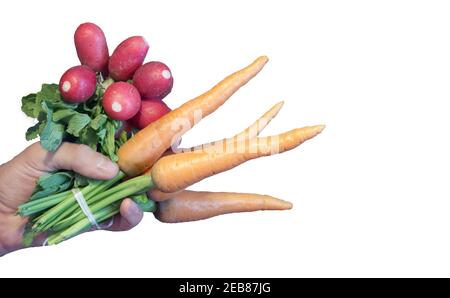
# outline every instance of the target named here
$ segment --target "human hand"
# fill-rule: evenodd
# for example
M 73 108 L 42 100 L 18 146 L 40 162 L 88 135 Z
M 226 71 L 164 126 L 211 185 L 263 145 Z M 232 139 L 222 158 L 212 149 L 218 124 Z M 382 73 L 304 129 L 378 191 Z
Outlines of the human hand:
M 23 248 L 22 243 L 23 232 L 28 218 L 23 218 L 15 214 L 19 205 L 27 202 L 35 187 L 39 177 L 46 173 L 60 169 L 71 170 L 90 178 L 99 179 L 111 179 L 118 173 L 118 166 L 106 157 L 84 145 L 69 143 L 64 143 L 54 152 L 49 152 L 43 149 L 38 142 L 32 145 L 8 162 L 0 166 L 0 256 L 12 251 Z M 118 231 L 129 230 L 140 222 L 143 216 L 142 212 L 132 200 L 127 198 L 122 203 L 120 207 L 120 213 L 114 218 L 112 226 L 107 230 Z M 46 237 L 39 237 L 34 241 L 33 246 L 41 245 Z

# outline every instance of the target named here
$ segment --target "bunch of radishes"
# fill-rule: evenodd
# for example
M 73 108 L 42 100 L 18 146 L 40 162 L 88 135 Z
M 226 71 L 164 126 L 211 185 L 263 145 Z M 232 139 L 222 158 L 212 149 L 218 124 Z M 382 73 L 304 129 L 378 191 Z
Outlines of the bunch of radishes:
M 155 61 L 143 63 L 150 46 L 142 36 L 133 36 L 120 43 L 110 57 L 105 36 L 101 28 L 92 23 L 83 23 L 77 29 L 74 36 L 76 49 L 81 65 L 70 68 L 62 76 L 59 83 L 59 90 L 65 101 L 72 103 L 80 103 L 89 100 L 95 93 L 97 86 L 97 73 L 102 77 L 108 77 L 110 82 L 103 94 L 102 105 L 107 115 L 114 120 L 126 121 L 133 127 L 141 129 L 170 111 L 170 108 L 161 100 L 170 93 L 173 85 L 173 78 L 170 70 L 164 63 Z

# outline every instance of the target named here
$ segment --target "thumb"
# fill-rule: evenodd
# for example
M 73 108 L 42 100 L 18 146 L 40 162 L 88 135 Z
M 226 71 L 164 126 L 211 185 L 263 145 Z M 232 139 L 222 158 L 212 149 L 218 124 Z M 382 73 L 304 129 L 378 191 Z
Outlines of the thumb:
M 127 198 L 122 201 L 120 208 L 120 214 L 115 216 L 112 222 L 112 226 L 109 227 L 108 230 L 113 231 L 126 231 L 131 229 L 137 225 L 142 220 L 143 216 L 143 212 L 136 203 L 132 202 L 134 201 L 129 198 Z
M 38 144 L 35 146 L 36 150 L 40 150 L 44 151 L 43 165 L 46 167 L 45 171 L 52 171 L 60 169 L 71 170 L 89 178 L 100 179 L 109 179 L 113 177 L 117 174 L 119 169 L 116 163 L 113 162 L 102 154 L 95 151 L 85 145 L 65 142 L 54 152 L 47 152 Z

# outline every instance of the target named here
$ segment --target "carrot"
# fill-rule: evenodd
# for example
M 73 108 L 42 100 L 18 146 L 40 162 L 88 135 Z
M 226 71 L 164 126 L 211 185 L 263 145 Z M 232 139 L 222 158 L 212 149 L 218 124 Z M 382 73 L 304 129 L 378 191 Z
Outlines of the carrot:
M 252 124 L 240 133 L 236 134 L 233 138 L 207 143 L 193 147 L 189 148 L 181 148 L 176 151 L 185 152 L 200 151 L 206 148 L 210 149 L 210 147 L 215 146 L 219 148 L 226 142 L 230 140 L 236 140 L 251 139 L 257 136 L 270 122 L 278 113 L 283 106 L 284 102 L 283 101 L 276 104 L 272 107 L 259 118 Z M 174 197 L 176 193 L 167 193 L 163 192 L 156 188 L 149 190 L 149 194 L 152 199 L 156 201 L 163 201 Z M 162 156 L 173 154 L 173 152 L 166 153 Z M 151 168 L 147 172 L 148 175 L 151 175 Z
M 324 125 L 318 125 L 295 129 L 276 136 L 261 138 L 256 138 L 242 142 L 236 142 L 230 146 L 226 144 L 221 148 L 215 146 L 214 150 L 189 152 L 165 156 L 158 160 L 147 175 L 151 174 L 153 182 L 158 189 L 167 193 L 181 190 L 212 175 L 229 170 L 249 160 L 290 150 L 296 147 L 305 141 L 312 138 L 318 134 L 324 129 Z
M 203 94 L 187 102 L 159 119 L 140 131 L 120 148 L 118 152 L 119 159 L 118 163 L 120 168 L 129 176 L 136 176 L 152 166 L 159 157 L 176 141 L 175 137 L 179 137 L 195 125 L 201 117 L 206 117 L 217 109 L 239 89 L 258 73 L 268 61 L 267 56 L 261 56 L 248 66 L 230 75 L 223 80 L 211 89 Z
M 282 102 L 279 102 L 273 106 L 264 114 L 250 126 L 246 129 L 240 133 L 235 136 L 237 138 L 245 137 L 247 139 L 251 139 L 258 136 L 262 131 L 277 115 L 283 106 L 284 105 L 284 101 L 280 101 Z
M 246 129 L 235 135 L 232 138 L 219 140 L 207 143 L 193 147 L 189 148 L 179 148 L 176 152 L 184 152 L 197 151 L 209 148 L 215 146 L 222 146 L 226 142 L 251 139 L 258 136 L 261 132 L 279 112 L 284 104 L 284 102 L 282 101 L 273 106 L 267 111 L 264 114 L 248 127 Z
M 175 192 L 169 192 L 167 193 L 155 188 L 152 189 L 148 191 L 149 199 L 150 197 L 153 201 L 160 202 L 165 201 L 171 199 L 184 190 L 179 191 Z
M 188 191 L 186 190 L 179 193 L 173 198 L 163 202 L 159 202 L 155 217 L 162 222 L 171 223 L 175 223 L 199 220 L 205 219 L 219 215 L 240 212 L 248 212 L 262 210 L 287 210 L 292 208 L 292 203 L 266 195 L 238 193 L 220 192 L 204 192 Z

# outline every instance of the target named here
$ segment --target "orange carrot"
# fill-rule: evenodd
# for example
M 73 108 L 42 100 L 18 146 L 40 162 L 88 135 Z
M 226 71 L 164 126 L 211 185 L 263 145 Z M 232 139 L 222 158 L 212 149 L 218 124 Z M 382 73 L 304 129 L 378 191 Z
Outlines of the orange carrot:
M 136 176 L 152 166 L 155 162 L 173 143 L 177 141 L 175 137 L 179 137 L 195 125 L 195 120 L 199 121 L 199 116 L 204 118 L 216 110 L 240 88 L 244 85 L 259 72 L 268 61 L 267 56 L 261 56 L 248 66 L 230 75 L 223 80 L 207 92 L 189 101 L 165 115 L 145 128 L 140 131 L 120 148 L 118 152 L 119 158 L 118 165 L 129 176 Z
M 198 192 L 185 190 L 177 194 L 174 198 L 158 203 L 158 207 L 155 216 L 160 221 L 168 223 L 174 223 L 192 221 L 205 219 L 219 215 L 240 212 L 248 212 L 262 210 L 287 210 L 292 208 L 292 203 L 266 195 L 222 192 Z
M 215 146 L 219 148 L 228 140 L 232 140 L 251 139 L 257 136 L 270 122 L 278 113 L 281 109 L 284 103 L 283 101 L 276 104 L 272 107 L 259 118 L 252 124 L 240 133 L 236 134 L 233 138 L 207 143 L 193 147 L 189 148 L 180 148 L 179 151 L 182 152 L 201 151 L 205 149 L 210 149 L 210 147 Z M 155 187 L 148 192 L 151 198 L 156 201 L 164 201 L 171 198 L 175 196 L 179 191 L 174 193 L 165 193 Z M 146 173 L 147 175 L 151 175 L 151 167 Z M 173 154 L 173 152 L 162 155 L 164 156 Z
M 166 193 L 175 192 L 183 189 L 212 175 L 229 170 L 249 160 L 264 156 L 280 153 L 290 150 L 298 146 L 305 141 L 312 138 L 318 134 L 324 129 L 324 125 L 319 125 L 295 129 L 276 136 L 252 139 L 241 142 L 236 142 L 230 147 L 228 143 L 220 147 L 214 146 L 214 150 L 189 152 L 165 156 L 158 160 L 147 175 L 151 174 L 153 182 L 158 189 Z
M 213 146 L 223 146 L 223 143 L 232 140 L 240 140 L 251 139 L 257 136 L 269 123 L 278 113 L 282 107 L 284 103 L 283 102 L 279 102 L 270 109 L 251 125 L 247 128 L 241 132 L 237 134 L 232 138 L 208 143 L 189 148 L 181 148 L 176 151 L 183 152 L 200 151 L 208 148 L 208 150 Z M 163 201 L 173 197 L 177 193 L 167 193 L 163 192 L 156 188 L 154 188 L 148 192 L 151 198 L 156 201 Z M 163 156 L 170 155 L 174 152 L 169 152 L 164 154 Z M 150 176 L 151 173 L 151 169 L 147 171 Z
M 207 143 L 193 147 L 189 148 L 179 148 L 176 152 L 181 152 L 200 151 L 215 146 L 222 146 L 226 142 L 233 142 L 237 140 L 242 140 L 251 139 L 258 136 L 261 132 L 280 111 L 284 103 L 285 102 L 281 101 L 273 106 L 267 111 L 264 114 L 248 127 L 246 129 L 235 135 L 232 138 L 219 140 L 212 142 Z

